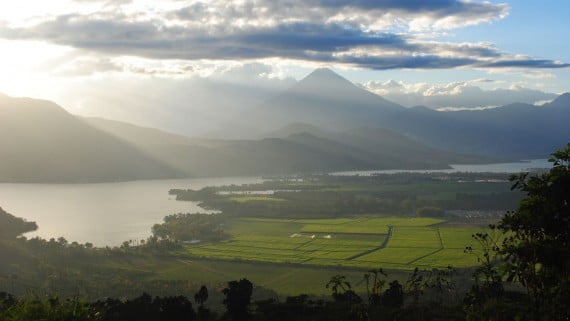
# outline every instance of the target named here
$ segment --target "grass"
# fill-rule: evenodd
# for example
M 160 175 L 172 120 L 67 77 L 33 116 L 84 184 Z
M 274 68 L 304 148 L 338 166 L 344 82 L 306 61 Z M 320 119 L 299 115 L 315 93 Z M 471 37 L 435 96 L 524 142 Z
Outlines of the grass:
M 345 275 L 355 290 L 361 292 L 365 292 L 365 284 L 363 280 L 364 271 L 343 269 L 335 267 L 319 266 L 321 267 L 305 266 L 294 267 L 282 264 L 264 264 L 244 262 L 228 262 L 221 260 L 180 259 L 170 265 L 161 267 L 155 276 L 159 279 L 168 280 L 199 280 L 211 288 L 222 288 L 228 280 L 236 280 L 246 277 L 255 285 L 275 289 L 279 295 L 297 295 L 304 293 L 318 295 L 330 295 L 331 290 L 324 287 L 332 276 L 338 274 Z M 393 272 L 390 276 L 394 278 L 405 278 L 404 273 L 400 274 Z
M 394 248 L 433 248 L 437 249 L 442 247 L 437 228 L 423 227 L 407 227 L 396 226 L 393 231 L 392 237 L 390 240 L 389 247 Z
M 304 265 L 317 265 L 327 267 L 342 267 L 375 268 L 380 267 L 407 270 L 417 267 L 445 267 L 449 265 L 456 267 L 465 267 L 477 264 L 475 256 L 463 253 L 465 246 L 474 245 L 470 235 L 483 230 L 475 227 L 465 228 L 438 227 L 444 220 L 431 218 L 361 217 L 359 218 L 284 220 L 246 218 L 235 220 L 229 224 L 228 230 L 232 236 L 230 240 L 217 243 L 186 247 L 184 251 L 177 253 L 181 259 L 199 258 L 245 262 L 288 263 L 300 267 Z M 384 245 L 388 230 L 392 228 L 391 238 Z
M 388 263 L 408 265 L 411 262 L 416 260 L 417 258 L 431 254 L 438 250 L 433 248 L 392 248 L 388 247 L 371 253 L 356 259 L 356 261 L 366 263 L 375 264 Z
M 389 217 L 385 218 L 357 218 L 348 220 L 344 219 L 343 223 L 328 223 L 330 220 L 326 220 L 327 223 L 321 223 L 320 220 L 302 220 L 305 224 L 302 229 L 303 232 L 334 233 L 345 233 L 368 234 L 377 234 L 386 233 L 389 226 L 401 226 L 420 227 L 432 225 L 444 222 L 444 220 L 431 218 L 406 218 Z

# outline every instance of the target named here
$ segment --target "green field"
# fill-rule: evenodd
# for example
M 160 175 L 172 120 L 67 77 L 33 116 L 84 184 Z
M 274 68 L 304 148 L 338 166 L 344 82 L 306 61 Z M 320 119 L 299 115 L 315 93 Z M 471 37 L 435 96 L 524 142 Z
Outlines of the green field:
M 470 235 L 483 230 L 477 227 L 461 228 L 437 226 L 445 220 L 430 218 L 400 218 L 396 217 L 376 218 L 356 218 L 326 219 L 305 219 L 295 220 L 247 218 L 237 219 L 228 225 L 228 231 L 232 237 L 226 241 L 195 246 L 188 246 L 177 254 L 184 258 L 201 258 L 249 262 L 286 263 L 298 266 L 316 266 L 370 268 L 384 267 L 390 269 L 408 270 L 416 267 L 425 268 L 453 266 L 458 267 L 466 267 L 478 264 L 476 256 L 464 253 L 465 246 L 475 245 Z

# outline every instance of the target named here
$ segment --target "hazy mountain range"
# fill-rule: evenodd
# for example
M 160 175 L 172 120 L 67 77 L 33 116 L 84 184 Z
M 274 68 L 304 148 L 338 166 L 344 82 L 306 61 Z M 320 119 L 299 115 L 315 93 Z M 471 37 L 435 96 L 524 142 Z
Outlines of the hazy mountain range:
M 318 69 L 301 81 L 227 124 L 221 131 L 228 137 L 245 137 L 249 139 L 195 139 L 120 122 L 96 118 L 84 118 L 72 115 L 60 107 L 48 101 L 0 96 L 0 182 L 80 182 L 210 176 L 284 174 L 300 172 L 315 172 L 360 169 L 394 169 L 445 168 L 451 163 L 491 162 L 508 158 L 544 157 L 570 140 L 570 94 L 565 94 L 541 107 L 523 104 L 513 104 L 494 109 L 473 111 L 439 112 L 424 107 L 406 108 L 356 86 L 328 69 Z
M 421 106 L 407 108 L 387 100 L 355 85 L 328 69 L 318 69 L 286 91 L 269 100 L 236 120 L 237 124 L 227 124 L 224 131 L 237 132 L 254 136 L 263 136 L 266 132 L 294 123 L 308 123 L 326 130 L 347 130 L 364 127 L 389 129 L 429 146 L 450 151 L 483 155 L 521 158 L 532 157 L 543 157 L 551 151 L 565 145 L 570 139 L 570 128 L 567 124 L 570 119 L 570 94 L 563 94 L 550 103 L 540 106 L 516 103 L 492 109 L 440 112 Z

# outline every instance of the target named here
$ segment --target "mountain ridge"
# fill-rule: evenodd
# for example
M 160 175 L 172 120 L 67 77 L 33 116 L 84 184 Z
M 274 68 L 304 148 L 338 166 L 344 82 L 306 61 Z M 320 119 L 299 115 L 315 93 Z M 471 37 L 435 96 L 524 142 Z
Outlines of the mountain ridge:
M 251 112 L 243 115 L 244 122 L 226 126 L 230 132 L 237 133 L 241 131 L 233 128 L 247 128 L 243 131 L 258 137 L 264 133 L 296 123 L 302 122 L 329 131 L 343 131 L 362 127 L 387 129 L 405 136 L 430 147 L 450 152 L 465 154 L 473 154 L 489 157 L 513 158 L 548 157 L 550 151 L 562 148 L 570 138 L 570 127 L 565 124 L 570 117 L 570 108 L 551 108 L 549 107 L 570 105 L 570 96 L 566 94 L 560 96 L 551 103 L 543 106 L 516 103 L 485 110 L 467 110 L 442 112 L 426 108 L 406 108 L 355 85 L 329 69 L 318 69 L 284 92 L 258 106 L 252 108 Z
M 2 152 L 2 160 L 0 164 L 0 182 L 91 182 L 142 179 L 150 179 L 162 177 L 176 178 L 180 173 L 156 160 L 150 158 L 143 152 L 117 138 L 89 126 L 57 105 L 49 101 L 26 98 L 17 98 L 5 97 L 0 100 L 0 148 Z M 136 164 L 130 161 L 137 158 Z

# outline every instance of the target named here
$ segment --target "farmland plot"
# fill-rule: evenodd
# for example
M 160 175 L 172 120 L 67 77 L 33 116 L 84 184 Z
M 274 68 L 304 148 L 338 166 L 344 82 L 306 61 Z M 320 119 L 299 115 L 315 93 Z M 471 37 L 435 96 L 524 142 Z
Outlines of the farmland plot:
M 281 220 L 247 218 L 238 220 L 230 231 L 233 237 L 229 240 L 218 243 L 187 247 L 183 255 L 215 259 L 296 264 L 372 268 L 382 267 L 396 269 L 411 269 L 415 267 L 445 267 L 449 265 L 457 267 L 476 265 L 476 256 L 463 253 L 465 246 L 472 244 L 471 234 L 483 230 L 476 228 L 441 228 L 436 226 L 445 220 L 429 218 L 361 218 Z

